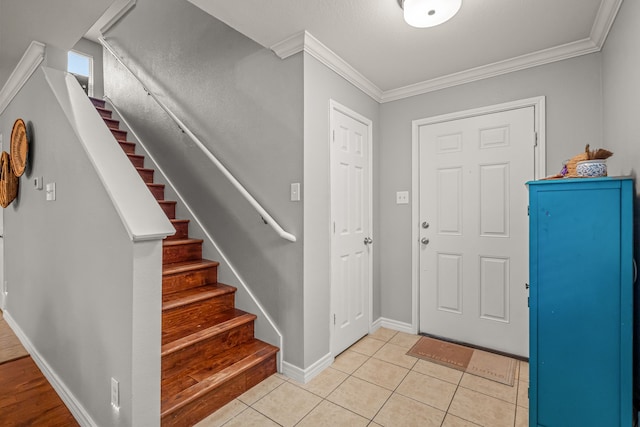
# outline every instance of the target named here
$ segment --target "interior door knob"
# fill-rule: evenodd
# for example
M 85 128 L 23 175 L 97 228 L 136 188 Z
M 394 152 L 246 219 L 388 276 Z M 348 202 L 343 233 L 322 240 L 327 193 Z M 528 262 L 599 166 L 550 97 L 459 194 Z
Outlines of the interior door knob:
M 425 237 L 424 237 L 421 239 L 421 243 L 424 245 L 428 245 L 429 243 L 429 239 Z

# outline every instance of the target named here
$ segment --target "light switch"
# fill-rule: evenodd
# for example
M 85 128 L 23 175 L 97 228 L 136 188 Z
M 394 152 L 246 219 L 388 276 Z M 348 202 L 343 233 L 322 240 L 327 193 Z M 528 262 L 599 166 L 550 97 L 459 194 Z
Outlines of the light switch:
M 396 194 L 396 203 L 399 204 L 409 204 L 409 192 L 407 191 L 398 191 Z
M 43 177 L 37 177 L 33 178 L 33 184 L 35 189 L 38 190 L 42 190 L 43 188 Z
M 300 183 L 292 183 L 290 187 L 290 200 L 293 201 L 300 201 Z
M 56 187 L 55 182 L 51 183 L 47 183 L 46 186 L 46 200 L 49 201 L 55 201 L 56 199 Z

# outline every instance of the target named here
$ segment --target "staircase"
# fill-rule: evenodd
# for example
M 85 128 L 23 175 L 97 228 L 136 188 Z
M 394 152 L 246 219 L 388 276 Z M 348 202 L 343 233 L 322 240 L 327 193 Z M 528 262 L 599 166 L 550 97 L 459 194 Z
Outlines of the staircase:
M 236 288 L 217 282 L 217 268 L 219 263 L 202 258 L 202 240 L 189 238 L 188 231 L 189 220 L 175 219 L 176 202 L 164 200 L 164 185 L 153 183 L 154 169 L 144 168 L 144 156 L 135 154 L 135 143 L 127 141 L 127 132 L 119 129 L 119 121 L 112 119 L 112 112 L 105 108 L 105 101 L 90 98 L 93 104 L 176 229 L 175 235 L 166 238 L 163 243 L 161 383 L 161 426 L 191 426 L 266 378 L 276 372 L 276 358 L 277 348 L 254 338 L 254 325 L 255 315 L 236 309 L 234 303 Z

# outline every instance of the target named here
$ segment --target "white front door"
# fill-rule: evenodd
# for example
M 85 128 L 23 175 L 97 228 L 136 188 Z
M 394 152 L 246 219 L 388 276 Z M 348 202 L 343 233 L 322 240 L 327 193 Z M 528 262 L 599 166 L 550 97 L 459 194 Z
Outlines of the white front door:
M 331 343 L 332 354 L 337 355 L 369 332 L 370 320 L 370 297 L 372 241 L 371 228 L 371 182 L 370 171 L 371 137 L 372 126 L 370 121 L 332 101 L 330 114 L 331 126 L 331 232 L 331 297 L 332 313 L 330 321 L 332 326 Z
M 534 178 L 534 159 L 535 133 L 534 106 L 427 125 L 419 126 L 419 207 L 420 229 L 419 235 L 420 331 L 458 341 L 522 356 L 528 356 L 528 313 L 526 284 L 528 280 L 528 242 L 527 191 L 525 182 Z

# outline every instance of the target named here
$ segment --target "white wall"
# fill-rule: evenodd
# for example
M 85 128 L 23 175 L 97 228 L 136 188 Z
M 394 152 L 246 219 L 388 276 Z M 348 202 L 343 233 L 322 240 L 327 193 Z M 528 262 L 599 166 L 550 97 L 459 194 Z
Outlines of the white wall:
M 593 54 L 533 68 L 381 105 L 381 123 L 379 179 L 378 193 L 379 201 L 379 223 L 380 231 L 377 248 L 380 253 L 381 317 L 411 324 L 411 205 L 395 205 L 395 191 L 411 190 L 411 120 L 538 96 L 546 96 L 547 119 L 547 174 L 557 173 L 561 168 L 563 161 L 582 151 L 586 142 L 594 146 L 602 146 L 601 54 Z
M 377 237 L 379 233 L 378 218 L 378 199 L 375 190 L 378 186 L 379 166 L 379 132 L 380 120 L 378 103 L 321 63 L 309 54 L 304 53 L 304 187 L 303 191 L 304 209 L 304 314 L 305 368 L 329 352 L 330 296 L 330 229 L 331 219 L 330 215 L 329 110 L 329 100 L 332 99 L 373 121 L 373 224 L 374 254 L 373 319 L 380 317 L 379 300 L 379 255 Z

